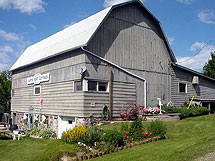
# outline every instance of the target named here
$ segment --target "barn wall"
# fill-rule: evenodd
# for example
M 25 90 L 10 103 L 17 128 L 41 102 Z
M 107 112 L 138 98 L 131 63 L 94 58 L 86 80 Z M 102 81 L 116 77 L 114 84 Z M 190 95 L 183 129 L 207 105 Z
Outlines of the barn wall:
M 172 71 L 172 88 L 171 86 L 172 100 L 173 104 L 177 106 L 180 106 L 184 104 L 184 102 L 189 102 L 192 96 L 195 96 L 195 99 L 202 99 L 215 100 L 215 82 L 211 80 L 204 77 L 199 76 L 199 85 L 193 85 L 192 82 L 193 76 L 196 76 L 196 74 L 185 70 L 178 67 L 173 66 Z M 187 85 L 187 93 L 179 93 L 179 83 L 186 83 Z
M 132 72 L 146 79 L 147 83 L 147 100 L 148 106 L 154 106 L 158 104 L 157 98 L 162 98 L 162 103 L 169 103 L 171 96 L 170 94 L 171 80 L 170 63 L 171 59 L 168 52 L 165 44 L 160 30 L 157 23 L 137 4 L 133 3 L 134 4 L 127 5 L 114 9 L 110 15 L 107 18 L 91 40 L 89 44 L 86 48 L 90 51 Z M 96 71 L 97 65 L 101 64 L 100 60 L 91 56 L 87 55 L 87 62 L 92 64 Z M 137 103 L 141 103 L 142 95 L 137 94 Z M 119 78 L 120 80 L 125 78 Z M 91 70 L 88 71 L 91 73 Z M 105 73 L 101 73 L 102 75 Z
M 52 58 L 48 59 L 44 61 L 19 70 L 14 70 L 12 78 L 12 88 L 14 92 L 14 96 L 12 96 L 11 103 L 11 110 L 14 111 L 25 112 L 29 112 L 29 107 L 33 106 L 35 110 L 30 112 L 36 112 L 36 113 L 40 112 L 39 109 L 40 98 L 44 98 L 44 104 L 43 109 L 40 111 L 45 114 L 51 114 L 67 116 L 83 116 L 84 95 L 83 92 L 73 92 L 73 80 L 80 79 L 81 75 L 77 73 L 77 69 L 84 65 L 85 60 L 85 56 L 81 50 L 77 50 Z M 27 85 L 27 77 L 33 76 L 38 73 L 50 73 L 50 80 L 47 82 L 43 82 L 39 85 L 41 85 L 41 94 L 42 95 L 38 96 L 33 95 L 34 85 Z

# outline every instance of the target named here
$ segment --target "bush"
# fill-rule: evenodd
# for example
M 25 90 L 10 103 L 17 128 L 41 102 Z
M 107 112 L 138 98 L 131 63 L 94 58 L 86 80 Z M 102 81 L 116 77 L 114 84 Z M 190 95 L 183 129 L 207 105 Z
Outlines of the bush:
M 57 136 L 55 132 L 56 131 L 50 130 L 46 130 L 34 128 L 34 129 L 29 130 L 26 132 L 26 136 L 28 136 L 28 137 L 32 135 L 35 136 L 36 136 L 47 139 L 50 138 L 56 138 Z
M 210 110 L 209 110 L 205 107 L 195 106 L 191 106 L 190 109 L 187 109 L 187 107 L 177 107 L 166 106 L 162 107 L 162 109 L 169 112 L 170 113 L 180 113 L 180 115 L 181 119 L 189 117 L 193 117 L 198 116 L 205 115 L 209 114 Z
M 73 144 L 71 145 L 72 144 L 67 144 L 65 143 L 61 140 L 57 140 L 56 142 L 52 143 L 47 146 L 47 150 L 46 153 L 50 161 L 59 161 L 60 159 L 63 155 L 67 155 L 72 157 L 76 155 L 77 150 L 77 146 Z
M 92 147 L 95 146 L 96 143 L 102 141 L 104 132 L 102 129 L 95 127 L 97 126 L 91 126 L 93 127 L 88 127 L 87 130 L 87 132 L 82 136 L 80 141 L 88 146 Z
M 137 120 L 133 122 L 132 122 L 130 126 L 129 133 L 129 137 L 133 139 L 134 140 L 141 140 L 143 138 L 142 131 L 144 130 L 142 122 L 143 121 Z
M 87 128 L 84 126 L 77 126 L 79 127 L 75 127 L 71 130 L 66 131 L 63 135 L 63 140 L 64 140 L 68 143 L 72 143 L 80 141 L 81 137 L 86 133 L 87 133 Z
M 115 130 L 108 129 L 105 131 L 104 140 L 107 145 L 113 145 L 115 147 L 123 146 L 124 145 L 123 136 L 123 135 L 119 133 L 119 132 Z
M 148 132 L 152 132 L 154 136 L 160 136 L 161 138 L 165 138 L 166 133 L 167 129 L 165 125 L 163 124 L 164 123 L 158 120 L 155 121 L 153 121 L 149 124 L 148 128 Z

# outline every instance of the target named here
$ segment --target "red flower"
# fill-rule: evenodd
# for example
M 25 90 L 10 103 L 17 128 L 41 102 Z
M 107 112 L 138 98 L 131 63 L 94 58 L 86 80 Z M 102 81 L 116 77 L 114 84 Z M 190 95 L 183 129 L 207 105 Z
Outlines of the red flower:
M 123 120 L 126 121 L 127 119 L 127 117 L 124 117 Z
M 151 131 L 150 133 L 151 137 L 153 134 Z
M 144 136 L 146 136 L 148 135 L 144 132 L 142 132 L 143 137 Z

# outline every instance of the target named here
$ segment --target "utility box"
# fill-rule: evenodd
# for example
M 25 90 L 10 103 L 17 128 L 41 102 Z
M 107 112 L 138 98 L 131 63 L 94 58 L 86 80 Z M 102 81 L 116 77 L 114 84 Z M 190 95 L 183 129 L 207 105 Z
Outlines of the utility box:
M 192 84 L 197 85 L 199 84 L 199 77 L 197 76 L 193 76 Z

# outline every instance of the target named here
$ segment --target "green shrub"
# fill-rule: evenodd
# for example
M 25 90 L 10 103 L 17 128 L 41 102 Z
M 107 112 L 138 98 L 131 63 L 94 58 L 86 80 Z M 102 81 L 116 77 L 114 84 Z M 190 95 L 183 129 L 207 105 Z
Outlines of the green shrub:
M 64 142 L 60 140 L 57 140 L 57 141 L 48 145 L 47 148 L 46 153 L 50 161 L 59 161 L 60 159 L 63 155 L 67 155 L 72 157 L 76 155 L 77 149 L 77 145 L 73 144 L 67 144 Z
M 95 143 L 102 141 L 104 132 L 102 129 L 95 127 L 97 126 L 91 126 L 93 127 L 88 127 L 87 130 L 87 132 L 82 136 L 80 141 L 85 144 L 91 147 L 95 146 Z
M 46 130 L 34 128 L 34 129 L 29 130 L 26 132 L 26 136 L 28 137 L 32 135 L 35 136 L 41 137 L 46 139 L 51 138 L 56 138 L 57 136 L 55 132 L 56 131 L 50 130 Z
M 105 131 L 104 140 L 107 145 L 112 145 L 116 147 L 119 146 L 117 147 L 124 145 L 123 136 L 123 135 L 119 133 L 119 132 L 115 130 L 108 129 Z
M 178 107 L 164 106 L 161 108 L 165 111 L 168 111 L 170 113 L 180 113 L 180 115 L 181 119 L 189 117 L 191 117 L 205 115 L 209 114 L 210 110 L 209 110 L 205 107 L 195 106 L 191 106 L 190 109 L 187 109 L 187 107 Z
M 129 137 L 133 139 L 134 140 L 141 140 L 143 138 L 142 131 L 144 131 L 143 125 L 142 122 L 143 121 L 137 120 L 133 122 L 132 122 L 130 126 L 129 133 Z
M 158 120 L 155 121 L 153 121 L 149 124 L 148 128 L 148 132 L 152 132 L 154 136 L 160 136 L 161 138 L 165 138 L 165 137 L 167 130 L 166 126 L 163 124 L 164 123 Z
M 127 122 L 122 122 L 121 125 L 120 132 L 125 133 L 127 131 L 129 131 L 129 126 Z
M 84 126 L 77 126 L 79 127 L 75 127 L 71 130 L 66 131 L 63 135 L 63 140 L 64 140 L 68 143 L 72 143 L 80 141 L 82 136 L 87 133 L 87 128 Z

